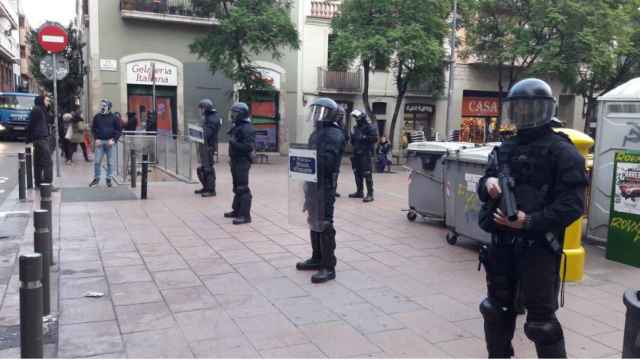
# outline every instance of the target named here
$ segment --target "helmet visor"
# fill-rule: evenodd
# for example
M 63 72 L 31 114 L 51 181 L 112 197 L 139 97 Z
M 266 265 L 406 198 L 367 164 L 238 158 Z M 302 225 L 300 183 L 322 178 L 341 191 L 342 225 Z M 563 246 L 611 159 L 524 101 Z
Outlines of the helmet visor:
M 550 122 L 555 108 L 554 100 L 545 98 L 535 99 L 507 99 L 504 104 L 503 109 L 503 124 L 507 127 L 513 126 L 518 129 L 527 129 L 542 126 Z
M 311 123 L 327 121 L 330 115 L 331 111 L 331 110 L 326 107 L 322 106 L 311 106 L 309 116 L 307 121 Z

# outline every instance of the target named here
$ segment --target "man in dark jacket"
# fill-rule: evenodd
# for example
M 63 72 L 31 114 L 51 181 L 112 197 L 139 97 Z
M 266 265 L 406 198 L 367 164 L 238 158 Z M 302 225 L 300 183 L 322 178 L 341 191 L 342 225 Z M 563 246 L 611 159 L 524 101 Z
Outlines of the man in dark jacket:
M 34 106 L 29 116 L 30 121 L 27 127 L 27 143 L 34 143 L 34 180 L 36 188 L 42 183 L 47 183 L 52 184 L 53 180 L 53 164 L 51 151 L 50 126 L 53 122 L 53 118 L 49 116 L 48 109 L 50 99 L 45 96 L 37 96 L 34 101 Z M 57 188 L 52 187 L 52 191 L 57 191 Z
M 228 218 L 233 218 L 233 224 L 237 225 L 251 222 L 250 210 L 251 206 L 252 196 L 249 186 L 249 172 L 255 148 L 255 130 L 251 124 L 249 109 L 246 103 L 240 102 L 232 106 L 231 111 L 231 119 L 233 126 L 228 133 L 229 135 L 229 154 L 233 185 L 234 198 L 232 205 L 232 211 L 223 215 Z
M 215 108 L 213 101 L 209 99 L 202 99 L 197 107 L 200 109 L 202 118 L 201 123 L 204 133 L 204 144 L 199 144 L 198 149 L 200 161 L 200 167 L 197 168 L 197 174 L 203 188 L 194 192 L 201 195 L 203 197 L 216 196 L 216 176 L 214 164 L 214 157 L 217 149 L 218 135 L 220 124 L 220 119 Z
M 583 215 L 585 190 L 587 183 L 584 159 L 566 136 L 554 132 L 550 125 L 555 105 L 550 86 L 540 79 L 526 79 L 514 84 L 505 102 L 503 123 L 515 126 L 518 134 L 506 140 L 490 154 L 488 167 L 477 188 L 479 199 L 484 203 L 479 215 L 479 226 L 492 234 L 492 241 L 489 247 L 481 252 L 481 262 L 485 265 L 488 295 L 479 306 L 483 316 L 486 342 L 489 358 L 508 358 L 514 355 L 512 344 L 516 323 L 517 309 L 522 304 L 528 312 L 524 328 L 526 336 L 535 343 L 538 358 L 562 358 L 567 356 L 562 328 L 555 314 L 558 307 L 558 295 L 565 228 Z
M 308 215 L 312 252 L 311 258 L 296 264 L 297 271 L 316 270 L 319 271 L 311 277 L 312 283 L 322 283 L 336 278 L 335 268 L 337 261 L 335 254 L 336 243 L 335 238 L 336 233 L 333 223 L 337 183 L 341 161 L 346 142 L 344 133 L 339 124 L 340 109 L 333 99 L 319 98 L 311 105 L 310 119 L 314 124 L 315 129 L 308 141 L 309 148 L 315 150 L 317 155 L 317 182 L 306 182 L 304 187 L 305 193 L 305 203 L 304 208 Z
M 121 133 L 121 126 L 120 122 L 111 111 L 111 101 L 103 99 L 100 105 L 100 112 L 94 116 L 92 127 L 92 134 L 95 140 L 95 152 L 94 171 L 95 175 L 94 179 L 89 186 L 92 187 L 98 185 L 101 177 L 101 164 L 103 157 L 107 157 L 107 175 L 106 182 L 108 187 L 112 187 L 113 148 Z
M 134 112 L 127 112 L 127 120 L 126 124 L 124 128 L 125 131 L 136 131 L 137 127 L 137 120 L 136 113 Z
M 373 187 L 372 164 L 372 158 L 374 146 L 378 139 L 376 129 L 368 122 L 366 113 L 357 109 L 352 112 L 351 116 L 355 119 L 357 123 L 351 135 L 351 143 L 353 147 L 353 155 L 351 158 L 357 188 L 356 192 L 349 195 L 350 198 L 363 198 L 364 203 L 373 201 Z M 365 197 L 363 191 L 363 183 L 366 179 L 367 194 Z

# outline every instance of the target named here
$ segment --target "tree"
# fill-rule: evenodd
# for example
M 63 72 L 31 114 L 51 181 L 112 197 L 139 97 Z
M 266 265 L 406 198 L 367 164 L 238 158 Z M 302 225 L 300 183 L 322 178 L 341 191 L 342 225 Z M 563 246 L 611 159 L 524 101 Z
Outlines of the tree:
M 332 22 L 332 28 L 336 38 L 334 48 L 338 65 L 357 63 L 363 68 L 364 75 L 363 100 L 367 112 L 374 121 L 376 116 L 372 113 L 368 97 L 370 72 L 381 70 L 388 70 L 393 74 L 397 93 L 390 129 L 390 142 L 393 144 L 397 119 L 409 85 L 429 84 L 435 95 L 441 91 L 444 77 L 445 57 L 443 42 L 447 32 L 446 18 L 449 11 L 448 1 L 439 0 L 345 0 L 342 4 L 340 14 L 336 16 Z
M 58 104 L 61 113 L 72 111 L 76 99 L 81 93 L 83 85 L 84 66 L 82 60 L 82 49 L 86 45 L 80 42 L 78 31 L 70 23 L 66 30 L 69 38 L 69 44 L 65 50 L 57 55 L 68 60 L 69 64 L 69 74 L 63 79 L 58 81 Z M 49 54 L 40 46 L 37 40 L 37 30 L 32 30 L 29 36 L 32 52 L 29 61 L 29 68 L 34 77 L 40 85 L 46 89 L 49 93 L 53 93 L 53 81 L 47 79 L 40 71 L 40 63 L 43 58 Z
M 211 28 L 206 34 L 197 38 L 190 46 L 191 52 L 206 60 L 212 73 L 221 71 L 230 79 L 238 83 L 250 94 L 256 89 L 264 86 L 264 82 L 256 67 L 252 63 L 251 58 L 264 53 L 268 53 L 275 59 L 281 58 L 283 48 L 299 49 L 299 43 L 298 32 L 291 22 L 289 13 L 291 4 L 289 0 L 197 0 L 194 4 L 200 12 L 204 11 L 212 13 L 217 19 L 219 23 Z
M 561 1 L 553 0 L 467 0 L 462 3 L 464 17 L 465 37 L 464 47 L 460 57 L 467 59 L 473 58 L 496 69 L 498 76 L 497 84 L 499 96 L 499 110 L 501 114 L 501 109 L 503 93 L 509 89 L 526 74 L 535 74 L 546 73 L 535 67 L 546 64 L 545 69 L 559 69 L 557 62 L 563 50 L 559 45 L 561 37 L 559 28 L 565 19 L 559 9 Z M 504 80 L 505 74 L 507 83 L 505 88 Z

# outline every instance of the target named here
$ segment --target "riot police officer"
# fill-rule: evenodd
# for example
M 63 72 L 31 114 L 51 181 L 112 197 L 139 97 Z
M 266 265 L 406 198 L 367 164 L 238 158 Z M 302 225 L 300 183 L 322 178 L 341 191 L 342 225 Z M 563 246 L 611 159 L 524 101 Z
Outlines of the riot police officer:
M 246 103 L 238 102 L 231 107 L 231 120 L 234 126 L 228 131 L 229 139 L 229 153 L 234 195 L 232 206 L 232 211 L 223 215 L 228 218 L 233 218 L 233 224 L 238 225 L 252 222 L 250 212 L 252 199 L 252 195 L 249 186 L 249 173 L 255 148 L 255 130 L 251 123 L 249 107 Z
M 374 145 L 377 141 L 377 130 L 368 122 L 366 113 L 356 109 L 350 114 L 357 122 L 351 135 L 351 143 L 353 147 L 353 155 L 351 158 L 357 189 L 355 193 L 349 194 L 349 198 L 363 198 L 364 203 L 373 201 L 372 157 L 374 149 Z M 367 193 L 364 197 L 363 188 L 363 181 L 366 181 Z
M 307 260 L 296 264 L 297 270 L 319 270 L 311 278 L 312 283 L 322 283 L 336 278 L 335 269 L 337 261 L 334 253 L 336 245 L 335 239 L 336 233 L 333 223 L 334 208 L 337 183 L 342 156 L 346 142 L 344 134 L 338 123 L 339 109 L 335 101 L 328 98 L 319 98 L 311 104 L 309 120 L 313 122 L 315 128 L 308 141 L 309 148 L 316 150 L 317 156 L 317 183 L 305 183 L 305 209 L 308 213 L 308 222 L 311 229 L 310 234 L 312 250 L 312 256 Z
M 202 197 L 216 196 L 216 189 L 215 184 L 216 180 L 216 176 L 214 164 L 214 158 L 217 147 L 218 133 L 220 126 L 220 119 L 215 108 L 213 101 L 209 99 L 202 99 L 198 105 L 201 115 L 201 123 L 204 133 L 204 144 L 199 144 L 198 149 L 200 160 L 200 165 L 197 169 L 197 175 L 202 185 L 201 189 L 195 191 L 196 194 L 201 194 Z
M 479 306 L 483 316 L 486 341 L 489 357 L 510 357 L 514 355 L 511 343 L 516 325 L 516 308 L 522 305 L 528 311 L 524 328 L 527 337 L 535 343 L 538 356 L 542 358 L 556 358 L 567 357 L 562 328 L 555 314 L 557 308 L 564 229 L 583 214 L 584 194 L 587 183 L 584 160 L 567 136 L 552 131 L 551 123 L 555 105 L 549 85 L 540 79 L 525 79 L 515 84 L 508 94 L 503 114 L 506 125 L 514 125 L 518 133 L 505 141 L 492 152 L 486 172 L 478 186 L 478 195 L 483 204 L 479 218 L 480 227 L 492 234 L 492 243 L 481 252 L 481 262 L 485 265 L 488 295 Z M 515 208 L 509 215 L 500 200 L 510 194 L 515 198 Z

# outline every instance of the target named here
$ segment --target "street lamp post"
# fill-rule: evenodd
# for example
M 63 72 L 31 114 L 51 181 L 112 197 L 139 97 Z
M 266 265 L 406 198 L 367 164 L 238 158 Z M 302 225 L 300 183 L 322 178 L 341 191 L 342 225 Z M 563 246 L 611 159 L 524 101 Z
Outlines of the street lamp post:
M 457 0 L 453 0 L 453 11 L 451 32 L 450 47 L 450 54 L 449 75 L 447 109 L 447 116 L 445 124 L 445 138 L 448 139 L 450 130 L 450 126 L 453 116 L 453 110 L 452 101 L 454 90 L 454 78 L 456 61 L 455 60 L 456 37 L 457 19 Z

